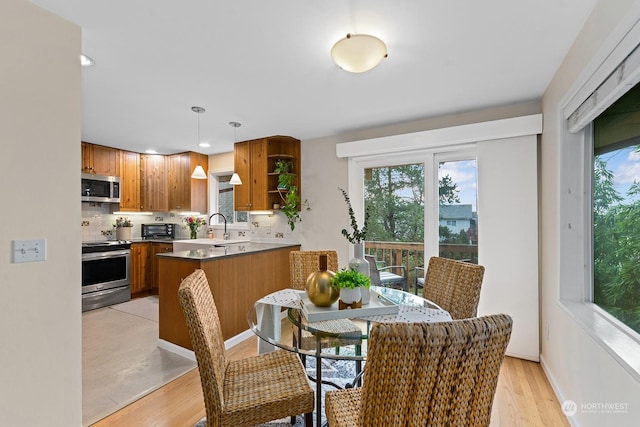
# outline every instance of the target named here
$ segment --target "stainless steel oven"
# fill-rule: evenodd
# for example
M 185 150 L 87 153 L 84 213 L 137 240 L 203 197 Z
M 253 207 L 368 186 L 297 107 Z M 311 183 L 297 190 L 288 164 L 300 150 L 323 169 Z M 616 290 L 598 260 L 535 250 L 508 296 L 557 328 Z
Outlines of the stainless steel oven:
M 83 243 L 82 248 L 82 311 L 86 311 L 131 300 L 130 285 L 130 251 L 131 243 L 127 241 L 110 241 L 108 242 L 95 242 Z

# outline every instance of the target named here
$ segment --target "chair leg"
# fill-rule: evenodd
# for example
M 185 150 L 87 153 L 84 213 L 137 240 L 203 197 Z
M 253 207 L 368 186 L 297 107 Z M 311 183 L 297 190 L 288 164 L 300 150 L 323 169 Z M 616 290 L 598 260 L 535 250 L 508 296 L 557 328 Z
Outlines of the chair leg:
M 305 421 L 305 427 L 313 427 L 313 413 L 306 413 L 305 415 L 304 413 Z

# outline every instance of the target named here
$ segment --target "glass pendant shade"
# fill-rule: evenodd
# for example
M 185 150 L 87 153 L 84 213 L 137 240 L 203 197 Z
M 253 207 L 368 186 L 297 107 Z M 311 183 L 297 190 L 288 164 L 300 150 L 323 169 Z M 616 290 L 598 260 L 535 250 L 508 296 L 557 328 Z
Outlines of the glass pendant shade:
M 232 177 L 229 182 L 232 185 L 241 185 L 242 183 L 242 182 L 238 174 L 237 173 L 233 173 Z
M 387 49 L 385 43 L 377 37 L 365 34 L 347 34 L 347 36 L 334 44 L 331 51 L 331 56 L 338 66 L 346 71 L 354 73 L 359 73 L 369 71 L 380 63 L 387 55 Z
M 191 176 L 191 178 L 198 179 L 207 179 L 206 173 L 201 165 L 197 165 L 194 170 Z

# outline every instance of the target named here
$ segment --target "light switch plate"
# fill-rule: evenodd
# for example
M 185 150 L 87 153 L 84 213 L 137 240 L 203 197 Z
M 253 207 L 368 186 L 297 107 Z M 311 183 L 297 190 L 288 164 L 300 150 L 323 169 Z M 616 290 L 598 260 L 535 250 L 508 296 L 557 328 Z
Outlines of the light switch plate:
M 40 261 L 46 261 L 46 239 L 39 239 L 37 240 L 13 240 L 13 263 L 35 262 Z

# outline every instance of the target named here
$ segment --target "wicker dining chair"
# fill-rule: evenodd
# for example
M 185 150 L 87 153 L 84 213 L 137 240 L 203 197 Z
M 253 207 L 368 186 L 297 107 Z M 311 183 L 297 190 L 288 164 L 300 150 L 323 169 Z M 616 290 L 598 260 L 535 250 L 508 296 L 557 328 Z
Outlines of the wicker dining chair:
M 319 267 L 319 259 L 320 255 L 327 255 L 327 269 L 333 272 L 337 272 L 339 267 L 338 262 L 338 256 L 336 250 L 325 250 L 321 251 L 293 251 L 289 252 L 289 258 L 291 282 L 292 289 L 304 290 L 307 278 L 312 273 L 318 271 Z
M 453 319 L 460 319 L 476 317 L 485 268 L 481 265 L 439 257 L 431 257 L 422 283 L 424 287 L 423 297 L 434 302 L 450 313 Z M 419 283 L 416 281 L 416 294 Z M 416 268 L 416 271 L 424 270 Z
M 304 290 L 308 276 L 319 270 L 319 258 L 322 254 L 327 256 L 327 269 L 333 272 L 337 272 L 339 267 L 338 260 L 338 256 L 336 250 L 323 250 L 319 251 L 289 251 L 291 286 L 293 289 Z M 332 319 L 317 323 L 314 329 L 325 330 L 329 333 L 334 334 L 340 333 L 344 338 L 321 339 L 320 344 L 322 348 L 353 344 L 360 344 L 362 332 L 359 327 L 348 319 Z M 315 349 L 319 338 L 306 330 L 301 329 L 292 324 L 293 332 L 293 345 L 306 350 L 311 350 Z M 306 358 L 302 356 L 303 364 Z
M 436 323 L 399 323 L 375 324 L 371 331 L 367 360 L 364 370 L 364 385 L 360 388 L 330 391 L 325 394 L 325 413 L 330 427 L 445 426 L 489 426 L 492 407 L 500 369 L 512 329 L 512 319 L 508 315 L 499 314 L 484 317 Z
M 252 426 L 277 419 L 305 414 L 305 425 L 309 427 L 313 425 L 312 414 L 314 407 L 314 392 L 309 383 L 304 369 L 298 357 L 292 352 L 279 350 L 238 360 L 228 360 L 225 355 L 224 340 L 217 310 L 207 279 L 203 270 L 198 269 L 182 281 L 178 293 L 197 360 L 205 402 L 207 427 L 219 427 Z

